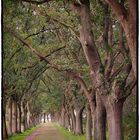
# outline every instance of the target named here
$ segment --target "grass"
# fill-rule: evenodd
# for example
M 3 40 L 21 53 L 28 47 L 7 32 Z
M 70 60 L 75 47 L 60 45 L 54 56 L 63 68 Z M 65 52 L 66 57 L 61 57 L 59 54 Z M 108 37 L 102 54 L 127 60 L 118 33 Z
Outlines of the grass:
M 56 124 L 54 124 L 59 130 L 67 139 L 68 140 L 86 140 L 86 136 L 85 135 L 79 136 L 75 135 L 71 132 L 70 132 L 64 128 Z M 126 132 L 125 131 L 124 140 L 136 140 L 136 136 L 133 136 L 131 133 L 131 136 L 128 136 L 128 132 Z M 109 140 L 109 136 L 108 132 L 106 132 L 107 138 L 107 140 Z
M 70 132 L 64 128 L 56 124 L 54 124 L 58 129 L 60 132 L 61 133 L 68 139 L 66 140 L 86 140 L 86 136 L 84 135 L 80 135 L 82 136 L 75 135 L 71 132 Z
M 136 119 L 136 113 L 135 115 L 132 111 L 132 113 L 124 117 L 123 120 L 124 135 L 124 137 L 125 135 L 124 140 L 136 140 L 137 139 L 136 136 L 137 138 L 136 133 L 137 135 L 136 128 L 137 127 L 136 124 L 137 124 Z
M 19 134 L 15 134 L 9 137 L 8 140 L 25 140 L 25 138 L 29 136 L 31 133 L 32 135 L 32 131 L 33 133 L 40 125 L 35 126 L 37 127 L 33 127 L 29 129 L 24 132 Z
M 70 132 L 64 128 L 59 125 L 58 125 L 54 123 L 53 126 L 54 124 L 56 128 L 57 127 L 61 134 L 63 134 L 66 138 L 68 140 L 86 140 L 86 136 L 84 135 L 80 135 L 82 136 L 75 135 L 71 132 Z M 15 134 L 11 136 L 10 136 L 8 140 L 25 140 L 25 138 L 26 138 L 31 134 L 39 127 L 41 126 L 39 124 L 38 126 L 31 128 L 20 134 Z M 130 129 L 128 133 L 125 129 L 125 133 L 124 140 L 135 140 L 136 138 L 136 137 L 134 134 L 136 133 L 132 132 L 130 133 Z M 107 140 L 108 138 L 108 131 L 107 133 Z M 131 134 L 131 136 L 129 135 Z

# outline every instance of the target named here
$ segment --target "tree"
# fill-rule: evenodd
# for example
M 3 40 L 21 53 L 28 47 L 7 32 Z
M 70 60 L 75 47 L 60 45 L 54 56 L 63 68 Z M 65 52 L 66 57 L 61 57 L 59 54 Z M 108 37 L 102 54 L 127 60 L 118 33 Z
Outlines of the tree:
M 137 18 L 137 8 L 136 4 L 137 5 L 136 1 L 128 0 L 127 2 L 121 1 L 120 3 L 113 0 L 109 1 L 110 0 L 106 0 L 107 4 L 108 3 L 112 10 L 115 14 L 117 18 L 122 26 L 126 36 L 127 42 L 130 52 L 132 64 L 133 70 L 136 78 L 136 72 L 137 74 L 136 68 L 137 66 L 136 55 L 137 57 L 136 52 L 136 45 L 137 47 L 136 40 L 136 36 L 137 32 L 136 34 Z M 128 5 L 128 7 L 126 6 L 124 5 Z
M 106 120 L 107 120 L 110 139 L 118 140 L 123 138 L 122 123 L 122 113 L 123 103 L 130 94 L 136 83 L 136 81 L 131 68 L 131 59 L 133 64 L 134 66 L 132 55 L 130 50 L 127 46 L 127 39 L 126 35 L 118 22 L 114 17 L 110 8 L 105 2 L 100 1 L 96 2 L 95 1 L 89 2 L 88 0 L 78 2 L 70 1 L 72 12 L 69 8 L 69 3 L 62 1 L 55 2 L 41 1 L 21 1 L 15 9 L 15 3 L 6 1 L 5 3 L 4 24 L 5 41 L 4 56 L 4 92 L 6 96 L 4 98 L 8 101 L 12 96 L 18 105 L 18 111 L 23 109 L 24 124 L 26 128 L 31 126 L 31 124 L 37 124 L 40 120 L 40 115 L 48 111 L 51 116 L 53 121 L 59 121 L 67 130 L 71 125 L 71 129 L 78 134 L 82 134 L 81 122 L 77 123 L 81 118 L 84 105 L 88 103 L 90 109 L 87 109 L 87 116 L 90 116 L 90 110 L 91 110 L 92 121 L 94 130 L 94 139 L 106 139 Z M 73 78 L 74 84 L 69 84 L 69 78 Z M 35 96 L 38 100 L 36 101 L 32 100 L 32 96 Z M 76 111 L 80 115 L 75 115 L 73 111 Z M 132 56 L 130 61 L 130 57 L 129 52 Z M 90 129 L 88 124 L 86 128 Z M 78 28 L 80 25 L 80 33 Z M 86 101 L 83 105 L 83 100 Z M 89 122 L 88 117 L 87 118 L 87 122 Z
M 105 115 L 107 112 L 107 117 L 109 125 L 110 140 L 111 139 L 122 139 L 123 136 L 121 127 L 122 127 L 121 121 L 122 119 L 122 109 L 123 103 L 128 95 L 127 93 L 129 92 L 130 93 L 135 84 L 135 79 L 134 81 L 132 80 L 131 86 L 126 83 L 127 78 L 129 75 L 131 68 L 131 63 L 129 62 L 120 68 L 120 72 L 114 73 L 113 72 L 113 77 L 115 77 L 123 75 L 123 79 L 112 79 L 112 77 L 111 76 L 112 82 L 107 80 L 109 76 L 111 73 L 110 69 L 114 69 L 114 67 L 110 65 L 114 65 L 114 63 L 111 63 L 110 60 L 111 55 L 108 56 L 107 65 L 109 66 L 104 67 L 100 58 L 101 58 L 99 54 L 98 50 L 95 44 L 94 37 L 91 29 L 92 29 L 90 14 L 90 10 L 89 5 L 90 7 L 90 2 L 88 1 L 83 1 L 79 4 L 75 4 L 75 2 L 72 6 L 72 9 L 77 10 L 79 14 L 81 19 L 80 40 L 88 63 L 90 67 L 91 73 L 91 77 L 93 81 L 94 91 L 95 89 L 96 95 L 96 111 L 95 120 L 98 119 L 98 124 L 95 121 L 95 125 L 97 125 L 94 129 L 98 131 L 94 134 L 96 140 L 97 139 L 105 139 L 106 126 L 105 125 Z M 108 36 L 110 37 L 106 38 L 111 40 L 111 42 L 108 42 L 108 39 L 106 43 L 111 46 L 112 44 L 111 36 Z M 122 82 L 126 87 L 122 89 L 121 86 Z M 123 93 L 123 90 L 127 94 L 125 95 L 119 93 Z M 112 84 L 112 88 L 109 88 L 110 84 Z M 128 87 L 133 87 L 131 88 L 130 88 L 128 92 Z M 116 102 L 115 100 L 117 100 L 117 104 Z M 109 29 L 108 32 L 110 31 Z M 113 95 L 114 97 L 111 96 Z M 115 132 L 117 131 L 118 133 Z

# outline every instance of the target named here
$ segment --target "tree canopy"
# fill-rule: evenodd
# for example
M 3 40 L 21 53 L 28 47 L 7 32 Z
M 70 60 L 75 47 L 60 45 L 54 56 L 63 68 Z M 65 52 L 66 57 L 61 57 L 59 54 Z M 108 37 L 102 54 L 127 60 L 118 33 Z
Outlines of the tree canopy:
M 132 0 L 123 1 L 107 0 L 70 0 L 68 1 L 60 0 L 6 0 L 3 3 L 3 88 L 4 108 L 9 105 L 11 100 L 15 101 L 19 106 L 23 106 L 24 113 L 30 112 L 31 116 L 37 116 L 39 119 L 39 114 L 49 113 L 54 117 L 61 112 L 61 117 L 65 114 L 71 114 L 71 121 L 73 117 L 73 113 L 71 110 L 82 113 L 83 109 L 89 105 L 91 111 L 92 121 L 96 120 L 99 124 L 94 128 L 99 128 L 100 134 L 94 137 L 97 140 L 104 136 L 103 132 L 104 124 L 100 125 L 100 120 L 99 119 L 103 117 L 104 112 L 111 121 L 113 125 L 113 119 L 119 119 L 113 114 L 118 106 L 121 110 L 124 102 L 131 93 L 136 84 L 136 34 L 135 30 L 136 26 L 136 12 L 133 8 L 135 7 L 136 1 L 132 2 Z M 122 140 L 123 134 L 115 134 L 115 131 L 118 131 L 119 126 L 112 126 L 116 129 L 109 128 L 110 139 L 116 137 L 114 140 Z M 77 125 L 75 133 L 81 134 L 80 130 Z M 113 116 L 110 119 L 108 116 Z M 74 127 L 73 122 L 71 127 Z M 96 123 L 92 122 L 94 126 Z M 134 35 L 132 32 L 134 29 Z M 101 112 L 101 117 L 99 116 Z

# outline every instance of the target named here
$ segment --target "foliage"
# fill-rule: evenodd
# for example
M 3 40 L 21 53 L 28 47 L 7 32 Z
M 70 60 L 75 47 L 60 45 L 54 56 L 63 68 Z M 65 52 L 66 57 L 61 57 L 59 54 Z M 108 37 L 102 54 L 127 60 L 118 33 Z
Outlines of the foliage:
M 91 79 L 89 73 L 90 73 L 90 69 L 84 56 L 79 39 L 79 32 L 80 22 L 79 17 L 70 10 L 67 2 L 61 0 L 49 2 L 48 4 L 36 5 L 16 0 L 14 1 L 10 0 L 6 0 L 3 2 L 4 6 L 4 10 L 3 21 L 4 25 L 3 48 L 3 77 L 4 97 L 10 98 L 11 96 L 15 96 L 18 101 L 22 101 L 27 102 L 31 105 L 31 111 L 40 114 L 44 112 L 54 112 L 60 110 L 62 105 L 64 101 L 64 93 L 70 80 L 65 74 L 65 70 L 71 70 L 77 72 L 83 79 L 89 88 L 92 84 Z M 108 54 L 112 54 L 113 55 L 117 54 L 120 50 L 118 47 L 119 33 L 120 33 L 118 21 L 114 17 L 112 13 L 109 15 L 112 21 L 113 39 L 113 44 L 112 46 L 102 40 L 105 30 L 104 26 L 105 13 L 100 3 L 94 0 L 91 3 L 91 10 L 92 30 L 94 33 L 95 40 L 103 66 L 106 67 L 106 63 Z M 48 64 L 39 59 L 17 39 L 7 33 L 4 26 L 10 27 L 20 35 L 36 50 L 41 54 L 47 58 L 52 64 L 60 66 L 60 71 L 53 68 Z M 77 105 L 85 104 L 85 96 L 79 92 L 80 88 L 76 81 L 73 80 L 71 87 L 74 100 Z M 132 116 L 125 119 L 125 124 L 131 124 L 126 128 L 130 129 L 135 127 L 131 123 L 134 119 Z M 122 63 L 121 59 L 114 59 L 114 65 L 113 70 L 115 71 Z M 71 138 L 68 140 L 75 140 L 82 139 L 82 137 L 74 136 L 62 130 L 67 135 Z M 116 76 L 113 80 L 123 80 L 127 76 L 123 73 Z M 127 56 L 124 60 L 125 65 L 131 62 Z M 126 40 L 123 35 L 124 44 L 126 44 Z M 122 58 L 123 56 L 119 56 Z
M 124 130 L 124 137 L 125 135 L 124 139 L 127 140 L 132 140 L 137 139 L 136 136 L 137 123 L 136 116 L 137 118 L 136 109 L 136 95 L 133 93 L 135 93 L 135 89 L 134 88 L 132 95 L 127 99 L 125 105 L 124 104 L 123 115 L 124 113 L 123 118 L 124 128 L 123 126 Z M 131 103 L 131 107 L 130 105 Z

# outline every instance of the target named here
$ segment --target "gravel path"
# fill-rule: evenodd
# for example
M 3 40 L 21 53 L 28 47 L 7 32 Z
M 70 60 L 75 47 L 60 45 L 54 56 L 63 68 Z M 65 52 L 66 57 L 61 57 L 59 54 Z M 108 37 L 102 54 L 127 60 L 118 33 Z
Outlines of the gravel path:
M 66 140 L 66 138 L 61 134 L 57 128 L 54 127 L 52 123 L 44 123 L 46 124 L 41 124 L 43 125 L 39 128 L 28 137 L 24 140 Z

